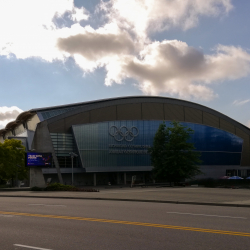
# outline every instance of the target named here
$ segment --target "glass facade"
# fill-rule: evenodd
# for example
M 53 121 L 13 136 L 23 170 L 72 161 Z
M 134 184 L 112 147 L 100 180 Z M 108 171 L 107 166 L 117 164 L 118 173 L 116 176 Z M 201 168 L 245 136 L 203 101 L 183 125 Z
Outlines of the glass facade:
M 133 171 L 140 171 L 140 167 L 151 166 L 150 156 L 147 152 L 148 148 L 153 145 L 153 139 L 158 128 L 162 121 L 132 120 L 134 121 L 113 121 L 82 125 L 73 125 L 72 128 L 83 167 L 88 171 L 91 171 L 91 168 L 105 169 L 111 167 L 116 167 L 118 172 L 120 167 L 128 166 L 133 167 Z M 181 122 L 181 124 L 195 131 L 190 140 L 194 144 L 197 151 L 201 152 L 202 165 L 240 165 L 242 146 L 243 140 L 240 138 L 228 132 L 215 128 L 203 125 Z M 170 127 L 170 122 L 166 121 L 166 125 Z
M 70 108 L 65 108 L 52 110 L 39 112 L 38 113 L 42 115 L 44 121 L 45 120 L 55 116 L 65 113 L 78 107 L 68 107 Z
M 71 162 L 71 158 L 69 154 L 71 152 L 77 152 L 76 146 L 72 134 L 54 133 L 50 133 L 51 138 L 52 142 L 59 164 L 60 168 L 70 168 L 72 163 Z M 74 158 L 74 162 L 73 163 L 75 168 L 80 167 L 79 160 L 76 158 Z M 54 163 L 53 166 L 54 168 Z

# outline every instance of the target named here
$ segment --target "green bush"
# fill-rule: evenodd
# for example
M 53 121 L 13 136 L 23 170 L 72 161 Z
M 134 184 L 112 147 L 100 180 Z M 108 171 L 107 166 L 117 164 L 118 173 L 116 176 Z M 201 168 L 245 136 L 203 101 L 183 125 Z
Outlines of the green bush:
M 51 184 L 44 189 L 47 191 L 75 191 L 76 189 L 76 187 L 69 185 L 65 185 L 58 183 L 55 183 Z
M 33 187 L 29 190 L 34 191 L 44 191 L 44 189 L 36 186 Z
M 51 184 L 45 188 L 33 187 L 32 186 L 31 191 L 70 191 L 87 192 L 99 192 L 99 190 L 90 188 L 86 189 L 87 188 L 78 188 L 74 186 L 69 185 L 65 185 L 58 183 L 55 183 Z
M 73 191 L 86 192 L 99 192 L 99 190 L 98 189 L 88 188 L 76 188 L 76 190 L 71 190 Z

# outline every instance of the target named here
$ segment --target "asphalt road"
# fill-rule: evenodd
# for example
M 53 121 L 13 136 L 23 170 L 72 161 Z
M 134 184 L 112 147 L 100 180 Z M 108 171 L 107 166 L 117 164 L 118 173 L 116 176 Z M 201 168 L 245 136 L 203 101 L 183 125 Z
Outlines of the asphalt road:
M 143 249 L 169 249 L 174 250 L 205 249 L 250 249 L 250 208 L 244 208 L 167 204 L 144 202 L 105 201 L 58 199 L 0 197 L 0 250 L 7 250 L 12 249 L 20 250 L 24 249 L 59 250 L 81 249 L 92 250 L 100 249 L 104 250 Z

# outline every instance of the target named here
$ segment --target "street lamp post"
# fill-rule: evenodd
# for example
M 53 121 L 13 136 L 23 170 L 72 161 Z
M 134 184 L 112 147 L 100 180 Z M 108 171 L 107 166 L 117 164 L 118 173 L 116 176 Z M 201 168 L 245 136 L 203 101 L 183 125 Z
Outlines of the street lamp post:
M 31 187 L 31 167 L 29 167 L 29 187 Z M 27 150 L 27 152 L 33 152 L 37 150 L 33 148 L 34 149 Z
M 70 152 L 69 155 L 71 156 L 72 168 L 72 187 L 74 182 L 73 173 L 73 158 L 79 156 L 73 152 Z

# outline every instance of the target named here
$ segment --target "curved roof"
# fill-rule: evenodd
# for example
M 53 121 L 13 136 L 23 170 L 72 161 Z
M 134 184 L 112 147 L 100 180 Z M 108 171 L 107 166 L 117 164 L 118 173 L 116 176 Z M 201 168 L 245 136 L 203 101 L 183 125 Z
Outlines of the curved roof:
M 14 120 L 8 123 L 5 127 L 5 128 L 0 130 L 0 135 L 6 133 L 8 131 L 15 129 L 15 127 L 31 118 L 35 113 L 34 111 L 25 111 L 21 113 L 17 116 L 16 120 Z
M 179 105 L 196 109 L 209 113 L 223 119 L 228 122 L 232 123 L 233 125 L 241 128 L 246 132 L 250 134 L 250 129 L 246 126 L 231 118 L 215 110 L 200 104 L 184 100 L 166 97 L 154 96 L 128 96 L 124 97 L 120 97 L 105 99 L 97 100 L 86 102 L 72 104 L 57 106 L 47 108 L 35 109 L 29 111 L 47 111 L 53 109 L 57 109 L 69 107 L 74 107 L 76 108 L 69 111 L 59 115 L 52 117 L 48 119 L 48 123 L 52 123 L 66 117 L 74 115 L 83 112 L 87 111 L 106 107 L 114 105 L 120 105 L 134 103 L 166 103 L 170 104 Z
M 69 104 L 63 105 L 32 109 L 28 111 L 25 111 L 19 114 L 15 121 L 10 122 L 6 125 L 5 129 L 0 130 L 0 134 L 4 133 L 9 130 L 13 129 L 22 122 L 27 120 L 32 117 L 34 113 L 41 112 L 50 112 L 50 111 L 63 109 L 72 108 L 72 109 L 66 112 L 47 119 L 48 123 L 52 123 L 59 120 L 64 118 L 70 116 L 83 112 L 87 111 L 106 107 L 114 105 L 120 105 L 132 103 L 166 103 L 180 105 L 196 109 L 212 114 L 225 120 L 237 127 L 241 128 L 246 133 L 250 134 L 250 129 L 246 126 L 219 112 L 215 110 L 205 106 L 192 102 L 173 98 L 156 96 L 128 96 L 124 97 L 120 97 L 104 99 L 96 100 L 92 101 Z
M 14 121 L 9 122 L 5 127 L 6 130 L 10 130 L 14 128 L 18 123 L 15 119 Z
M 28 119 L 35 114 L 33 113 L 35 112 L 29 111 L 25 111 L 21 113 L 17 116 L 16 121 L 23 121 Z

